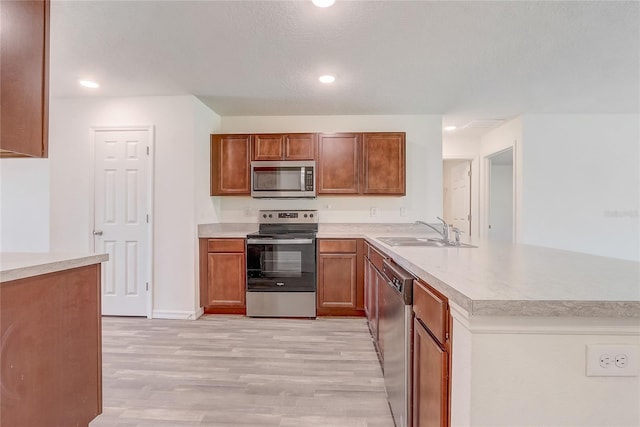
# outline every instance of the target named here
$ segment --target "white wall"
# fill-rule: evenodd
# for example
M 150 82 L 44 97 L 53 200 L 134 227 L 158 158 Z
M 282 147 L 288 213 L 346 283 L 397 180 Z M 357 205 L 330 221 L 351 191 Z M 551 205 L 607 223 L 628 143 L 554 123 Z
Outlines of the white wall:
M 451 404 L 451 427 L 483 426 L 640 426 L 640 382 L 637 377 L 586 377 L 586 346 L 594 344 L 640 345 L 639 329 L 636 319 L 611 318 L 529 317 L 509 316 L 505 317 L 471 316 L 455 304 L 450 303 L 453 320 L 452 346 L 453 350 Z
M 49 159 L 0 159 L 0 252 L 44 252 L 49 250 Z
M 258 200 L 247 197 L 216 197 L 220 205 L 218 213 L 221 222 L 256 222 L 256 209 L 286 209 L 290 208 L 319 209 L 321 222 L 412 222 L 416 220 L 436 221 L 436 216 L 442 215 L 442 151 L 441 116 L 431 115 L 400 115 L 396 116 L 287 116 L 253 117 L 221 117 L 221 133 L 294 132 L 381 132 L 402 131 L 406 132 L 407 184 L 405 197 L 332 197 L 322 196 L 314 200 Z M 378 207 L 378 217 L 370 217 L 370 207 Z M 400 207 L 406 208 L 407 213 L 405 217 L 400 216 Z
M 526 243 L 631 260 L 640 260 L 640 115 L 526 115 L 523 119 L 523 171 L 522 242 Z
M 155 130 L 155 175 L 153 223 L 154 227 L 153 316 L 187 318 L 197 311 L 196 296 L 197 280 L 196 219 L 211 223 L 217 219 L 213 210 L 208 207 L 208 184 L 201 183 L 202 175 L 208 175 L 208 134 L 215 132 L 219 117 L 193 96 L 176 97 L 51 99 L 50 110 L 51 217 L 51 249 L 55 251 L 93 251 L 92 229 L 93 225 L 93 151 L 90 145 L 90 126 L 153 125 Z

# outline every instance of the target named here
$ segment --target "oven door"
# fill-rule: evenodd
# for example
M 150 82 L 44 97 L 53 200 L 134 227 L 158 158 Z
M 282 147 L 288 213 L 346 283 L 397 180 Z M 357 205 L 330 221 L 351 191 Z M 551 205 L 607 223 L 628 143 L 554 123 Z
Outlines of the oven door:
M 247 239 L 247 292 L 315 292 L 316 286 L 316 254 L 314 238 L 276 238 L 259 237 Z

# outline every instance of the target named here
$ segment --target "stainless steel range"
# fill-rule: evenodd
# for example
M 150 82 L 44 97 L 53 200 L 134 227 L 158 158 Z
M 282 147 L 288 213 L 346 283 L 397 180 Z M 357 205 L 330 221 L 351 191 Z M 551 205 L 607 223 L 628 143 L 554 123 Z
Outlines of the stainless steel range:
M 246 310 L 247 316 L 258 317 L 316 317 L 316 235 L 318 228 L 318 212 L 314 210 L 260 210 L 258 219 L 259 232 L 247 235 L 247 279 Z

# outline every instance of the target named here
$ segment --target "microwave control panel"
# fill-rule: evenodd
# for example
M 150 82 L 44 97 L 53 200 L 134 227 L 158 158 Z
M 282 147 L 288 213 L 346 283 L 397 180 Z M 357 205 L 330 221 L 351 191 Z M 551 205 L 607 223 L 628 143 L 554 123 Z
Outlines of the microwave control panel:
M 305 191 L 313 191 L 314 189 L 314 185 L 313 168 L 309 167 L 305 168 Z

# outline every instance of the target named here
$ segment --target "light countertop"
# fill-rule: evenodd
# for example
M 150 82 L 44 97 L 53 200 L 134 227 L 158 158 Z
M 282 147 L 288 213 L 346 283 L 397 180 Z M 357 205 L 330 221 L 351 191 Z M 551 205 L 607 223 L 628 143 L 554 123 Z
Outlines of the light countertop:
M 535 246 L 475 240 L 471 243 L 479 248 L 388 246 L 376 237 L 401 236 L 436 236 L 423 225 L 409 224 L 324 224 L 320 223 L 317 238 L 364 238 L 414 275 L 428 283 L 472 315 L 501 316 L 524 316 L 640 318 L 640 263 L 636 262 Z M 211 224 L 199 226 L 199 237 L 234 237 L 243 238 L 250 232 L 257 231 L 257 224 Z
M 100 263 L 108 260 L 108 254 L 51 253 L 49 252 L 35 253 L 30 253 L 4 252 L 0 254 L 0 283 L 70 269 Z

